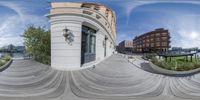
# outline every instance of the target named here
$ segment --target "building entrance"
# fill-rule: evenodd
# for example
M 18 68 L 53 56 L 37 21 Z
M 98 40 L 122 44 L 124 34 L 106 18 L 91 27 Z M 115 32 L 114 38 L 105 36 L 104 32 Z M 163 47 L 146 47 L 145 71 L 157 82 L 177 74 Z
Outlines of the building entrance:
M 96 30 L 95 30 L 91 28 L 86 26 L 82 26 L 82 35 L 81 50 L 81 64 L 87 63 L 88 62 L 95 61 L 96 59 Z

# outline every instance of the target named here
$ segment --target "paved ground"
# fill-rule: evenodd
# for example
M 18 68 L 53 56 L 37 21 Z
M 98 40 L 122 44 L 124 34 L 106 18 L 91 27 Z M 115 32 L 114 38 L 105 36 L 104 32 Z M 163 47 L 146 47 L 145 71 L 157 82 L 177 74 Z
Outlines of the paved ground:
M 132 64 L 118 54 L 117 54 L 110 57 L 98 65 L 94 68 L 85 69 L 80 71 L 67 72 L 57 71 L 52 69 L 48 66 L 29 60 L 14 60 L 10 67 L 4 71 L 0 73 L 0 100 L 41 100 L 45 99 L 52 100 L 113 100 L 164 100 L 175 100 L 192 99 L 199 100 L 200 96 L 200 74 L 196 74 L 191 76 L 181 77 L 173 77 L 157 74 L 150 68 L 148 68 L 148 63 L 136 56 L 135 57 Z

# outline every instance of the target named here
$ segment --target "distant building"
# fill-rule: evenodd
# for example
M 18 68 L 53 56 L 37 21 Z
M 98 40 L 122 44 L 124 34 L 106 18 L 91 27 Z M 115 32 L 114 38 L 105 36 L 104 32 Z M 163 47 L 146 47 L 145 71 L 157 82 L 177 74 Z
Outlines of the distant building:
M 131 53 L 132 53 L 133 47 L 133 41 L 123 40 L 125 41 L 120 42 L 117 49 L 118 51 L 118 52 L 126 54 Z
M 157 29 L 153 30 L 155 31 L 148 32 L 134 38 L 133 41 L 133 49 L 134 47 L 133 51 L 136 52 L 142 52 L 140 53 L 149 52 L 164 52 L 168 51 L 168 50 L 170 47 L 170 32 L 169 34 L 168 30 L 161 28 Z
M 11 44 L 10 45 L 4 46 L 0 48 L 0 52 L 4 52 L 15 53 L 19 53 L 19 52 L 23 53 L 25 51 L 25 47 L 23 46 L 15 46 Z
M 172 47 L 172 51 L 180 51 L 184 48 L 181 47 Z
M 170 51 L 181 52 L 198 52 L 199 48 L 198 50 L 198 47 L 188 48 L 176 47 L 172 47 L 172 50 Z

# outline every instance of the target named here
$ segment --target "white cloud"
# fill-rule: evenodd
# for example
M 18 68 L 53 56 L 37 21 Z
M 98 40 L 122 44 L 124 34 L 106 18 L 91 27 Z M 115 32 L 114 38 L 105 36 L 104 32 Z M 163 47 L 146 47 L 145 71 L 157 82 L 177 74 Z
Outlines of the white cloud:
M 134 35 L 133 32 L 129 31 L 125 32 L 117 32 L 119 33 L 117 37 L 117 46 L 121 41 L 126 40 L 133 40 Z
M 183 30 L 178 31 L 179 37 L 180 38 L 175 38 L 179 40 L 177 41 L 179 41 L 176 45 L 183 47 L 189 48 L 192 47 L 200 47 L 200 33 L 193 31 L 188 31 L 183 29 Z
M 200 15 L 193 15 L 189 14 L 191 15 L 187 15 L 181 16 L 183 15 L 176 15 L 179 17 L 175 18 L 171 18 L 171 20 L 163 20 L 163 22 L 158 22 L 164 26 L 166 26 L 165 28 L 169 29 L 172 38 L 171 39 L 171 45 L 173 46 L 190 47 L 200 47 L 200 26 L 199 28 L 200 22 Z M 134 9 L 140 6 L 149 4 L 162 3 L 181 3 L 196 4 L 200 4 L 200 2 L 198 1 L 173 1 L 167 0 L 163 1 L 159 0 L 153 0 L 149 1 L 145 0 L 147 1 L 135 1 L 123 2 L 120 4 L 124 10 L 125 15 L 126 13 L 127 19 L 127 24 L 129 24 L 129 18 Z M 148 27 L 154 28 L 154 25 L 148 26 L 150 24 L 144 24 L 143 30 Z M 122 36 L 125 38 L 121 39 L 119 40 L 129 39 L 130 35 L 129 37 L 125 35 L 125 36 L 119 34 L 119 37 L 123 37 Z M 172 13 L 171 11 L 167 13 L 169 13 L 172 14 Z M 126 33 L 120 32 L 123 34 L 125 34 Z M 174 14 L 176 14 L 177 13 L 173 13 Z M 151 20 L 150 18 L 149 20 Z M 137 27 L 139 27 L 138 25 Z M 149 31 L 151 31 L 150 29 Z M 195 35 L 194 33 L 195 31 Z
M 2 14 L 1 18 L 3 21 L 1 19 L 0 29 L 0 47 L 6 45 L 10 44 L 19 45 L 23 45 L 23 38 L 19 36 L 23 34 L 24 30 L 27 26 L 28 25 L 32 24 L 37 26 L 41 26 L 48 25 L 48 22 L 46 17 L 44 16 L 37 15 L 29 13 L 28 11 L 30 11 L 30 8 L 23 8 L 22 4 L 15 2 L 0 2 L 0 7 L 2 4 L 2 7 L 7 7 L 7 8 L 12 10 L 17 13 L 15 14 L 10 14 L 4 15 Z
M 193 0 L 195 1 L 191 0 L 187 1 L 182 0 L 184 1 L 179 0 L 181 1 L 177 0 L 178 1 L 167 0 L 162 0 L 164 1 L 160 0 L 140 0 L 142 1 L 136 0 L 129 0 L 131 1 L 121 2 L 120 5 L 124 11 L 123 11 L 126 15 L 127 16 L 126 23 L 126 24 L 130 24 L 129 23 L 130 16 L 134 9 L 140 6 L 145 5 L 151 4 L 162 3 L 187 3 L 196 4 L 200 4 L 200 2 L 198 1 Z
M 173 17 L 168 19 L 167 21 L 163 21 L 163 23 L 161 24 L 165 25 L 166 28 L 170 30 L 169 31 L 171 36 L 171 46 L 174 47 L 174 46 L 187 48 L 194 47 L 200 47 L 200 29 L 199 24 L 200 26 L 200 20 L 199 15 L 185 14 L 179 14 L 177 15 L 173 15 Z

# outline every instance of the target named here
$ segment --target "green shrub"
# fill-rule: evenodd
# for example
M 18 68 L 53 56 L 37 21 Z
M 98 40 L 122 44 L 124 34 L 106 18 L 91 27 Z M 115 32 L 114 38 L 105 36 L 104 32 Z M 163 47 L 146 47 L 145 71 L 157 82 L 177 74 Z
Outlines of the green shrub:
M 3 60 L 8 61 L 12 58 L 10 56 L 6 56 L 2 58 Z
M 158 63 L 158 59 L 156 57 L 152 57 L 154 58 L 151 58 L 151 62 L 154 63 Z
M 43 27 L 36 27 L 32 25 L 33 26 L 28 26 L 26 30 L 25 30 L 23 35 L 24 39 L 24 43 L 26 47 L 26 51 L 31 55 L 33 56 L 33 59 L 39 62 L 46 64 L 50 64 L 50 59 L 51 53 L 50 49 L 51 44 L 50 35 L 50 30 L 47 30 Z
M 4 65 L 5 63 L 6 65 L 6 61 L 2 59 L 0 59 L 0 67 Z
M 0 67 L 6 64 L 11 58 L 9 55 L 5 55 L 1 58 L 0 59 Z
M 147 59 L 151 59 L 157 56 L 157 54 L 153 53 L 148 53 L 144 55 Z
M 165 69 L 171 70 L 182 71 L 186 71 L 198 68 L 200 68 L 200 62 L 194 59 L 192 62 L 188 62 L 183 58 L 185 57 L 178 57 L 172 58 L 172 59 L 171 61 L 167 61 L 167 62 L 163 60 L 159 61 L 156 57 L 154 57 L 151 59 L 152 63 L 153 63 L 158 66 Z
M 4 65 L 4 64 L 0 59 L 0 66 Z

